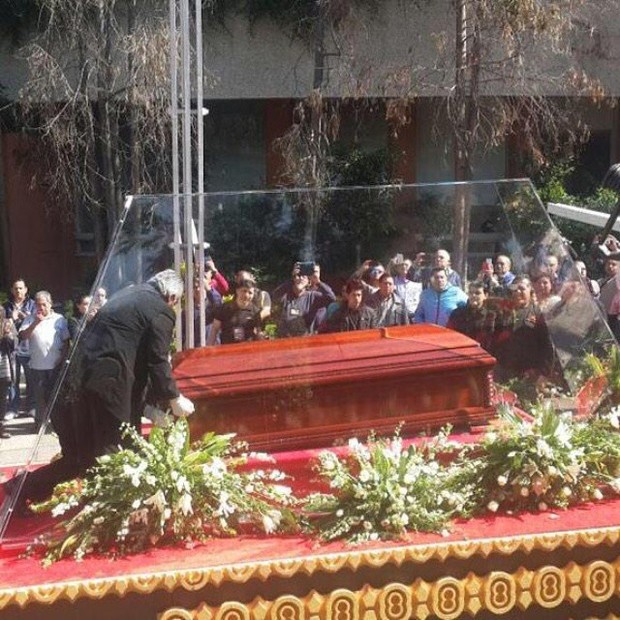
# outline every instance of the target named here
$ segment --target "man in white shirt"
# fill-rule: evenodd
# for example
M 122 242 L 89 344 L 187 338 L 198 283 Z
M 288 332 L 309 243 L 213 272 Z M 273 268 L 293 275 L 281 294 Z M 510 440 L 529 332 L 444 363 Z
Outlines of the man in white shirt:
M 29 341 L 31 376 L 33 380 L 36 404 L 35 419 L 37 430 L 45 420 L 48 403 L 59 372 L 67 352 L 70 335 L 65 317 L 53 311 L 52 306 L 52 299 L 49 291 L 38 291 L 35 297 L 35 313 L 27 317 L 22 324 L 19 331 L 19 339 Z

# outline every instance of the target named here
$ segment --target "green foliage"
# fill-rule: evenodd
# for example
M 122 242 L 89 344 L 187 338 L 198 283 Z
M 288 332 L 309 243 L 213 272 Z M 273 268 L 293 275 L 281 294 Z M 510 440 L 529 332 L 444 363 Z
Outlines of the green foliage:
M 533 179 L 540 197 L 543 203 L 554 202 L 578 206 L 587 209 L 604 213 L 610 213 L 617 199 L 616 193 L 610 190 L 593 187 L 591 183 L 579 181 L 579 167 L 574 159 L 570 158 L 556 161 L 542 168 Z M 572 221 L 561 217 L 551 216 L 554 222 L 560 231 L 581 258 L 588 266 L 591 271 L 594 266 L 589 254 L 589 249 L 593 236 L 601 231 L 596 227 Z
M 508 407 L 501 408 L 498 429 L 485 436 L 481 447 L 473 451 L 479 455 L 462 454 L 472 477 L 470 481 L 477 493 L 471 499 L 476 510 L 487 509 L 494 512 L 501 508 L 505 510 L 546 510 L 551 507 L 562 508 L 575 503 L 599 498 L 600 472 L 593 471 L 586 456 L 585 446 L 578 442 L 588 433 L 577 433 L 578 424 L 568 415 L 560 415 L 548 401 L 536 407 L 533 422 L 524 420 Z M 620 446 L 620 437 L 608 426 L 597 429 L 605 434 L 605 441 L 615 445 L 615 452 Z
M 222 204 L 222 208 L 213 211 L 208 227 L 215 257 L 222 272 L 232 273 L 242 267 L 251 267 L 253 272 L 259 274 L 261 285 L 276 284 L 289 278 L 293 261 L 304 259 L 305 210 L 301 203 L 308 195 L 303 190 L 298 193 L 263 195 L 248 194 Z M 324 275 L 349 274 L 357 265 L 359 251 L 378 255 L 387 247 L 394 230 L 392 204 L 389 191 L 372 188 L 318 194 L 320 214 L 317 230 L 316 244 L 313 249 L 314 257 L 322 266 Z M 331 162 L 331 176 L 334 185 L 362 186 L 386 183 L 392 159 L 386 150 L 366 152 L 356 149 L 346 151 L 339 147 Z
M 250 524 L 268 533 L 289 526 L 293 521 L 289 508 L 292 502 L 289 488 L 277 483 L 286 477 L 276 470 L 240 472 L 236 469 L 247 461 L 247 456 L 239 453 L 231 443 L 232 435 L 207 435 L 190 447 L 188 423 L 182 417 L 166 429 L 154 427 L 147 441 L 128 426 L 125 432 L 131 443 L 131 448 L 100 457 L 81 483 L 75 481 L 57 486 L 51 499 L 32 508 L 36 512 L 49 512 L 56 517 L 80 506 L 74 516 L 60 523 L 44 541 L 46 551 L 45 562 L 49 563 L 67 556 L 79 559 L 92 552 L 104 552 L 117 555 L 144 550 L 153 545 L 187 541 L 203 541 L 209 536 L 235 535 L 241 523 Z
M 620 348 L 615 344 L 608 348 L 606 356 L 602 357 L 592 354 L 587 354 L 584 359 L 585 364 L 590 372 L 586 377 L 590 376 L 595 377 L 604 377 L 606 385 L 605 395 L 600 404 L 600 408 L 609 407 L 620 403 Z
M 462 510 L 467 494 L 453 488 L 451 483 L 452 471 L 435 458 L 440 446 L 444 446 L 445 435 L 441 434 L 437 441 L 419 448 L 413 445 L 405 449 L 397 433 L 391 440 L 370 438 L 367 446 L 353 440 L 349 442 L 350 454 L 341 460 L 331 451 L 321 452 L 315 469 L 329 484 L 332 494 L 315 494 L 308 497 L 305 508 L 310 516 L 311 530 L 317 531 L 324 540 L 345 538 L 354 543 L 403 536 L 406 530 L 441 531 L 446 527 L 450 518 Z
M 498 419 L 479 443 L 463 446 L 449 441 L 449 428 L 418 444 L 405 445 L 398 430 L 392 438 L 369 437 L 366 446 L 352 438 L 344 455 L 330 449 L 320 453 L 314 467 L 322 482 L 329 486 L 329 493 L 311 493 L 301 501 L 293 496 L 290 488 L 280 484 L 287 476 L 275 469 L 237 469 L 247 463 L 247 455 L 231 444 L 231 436 L 207 435 L 190 447 L 187 421 L 181 419 L 166 429 L 154 428 L 148 441 L 127 429 L 133 447 L 100 458 L 82 482 L 75 481 L 57 486 L 51 499 L 32 508 L 37 512 L 51 512 L 54 517 L 76 510 L 75 515 L 58 524 L 44 540 L 46 564 L 67 556 L 79 559 L 95 551 L 118 555 L 170 543 L 205 541 L 206 537 L 235 535 L 240 524 L 250 524 L 268 534 L 296 527 L 301 517 L 306 531 L 326 540 L 345 539 L 353 543 L 403 537 L 408 530 L 446 532 L 452 518 L 465 518 L 486 512 L 558 509 L 620 493 L 620 407 L 612 407 L 590 419 L 577 419 L 555 410 L 551 400 L 537 405 L 528 420 L 507 405 L 500 406 Z
M 39 18 L 42 17 L 38 0 L 0 0 L 0 32 L 3 36 L 8 37 L 13 45 L 18 45 L 29 28 L 36 26 Z

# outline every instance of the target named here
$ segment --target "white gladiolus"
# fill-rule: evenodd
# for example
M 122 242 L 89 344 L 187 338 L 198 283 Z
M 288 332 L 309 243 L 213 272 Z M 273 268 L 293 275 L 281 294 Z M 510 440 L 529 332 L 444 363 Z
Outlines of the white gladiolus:
M 497 479 L 497 482 L 500 487 L 502 487 L 506 485 L 508 481 L 507 477 L 503 475 L 499 475 Z
M 184 493 L 179 499 L 177 504 L 177 508 L 186 516 L 193 513 L 192 502 L 192 497 L 188 493 Z
M 153 495 L 145 500 L 144 501 L 144 505 L 151 505 L 160 512 L 164 512 L 165 507 L 167 503 L 165 496 L 161 489 Z
M 491 512 L 495 513 L 499 509 L 499 505 L 498 502 L 494 501 L 490 501 L 487 505 L 487 509 Z
M 276 528 L 275 524 L 269 515 L 263 515 L 262 518 L 263 528 L 266 534 L 270 534 L 274 532 L 275 532 Z
M 367 469 L 362 469 L 362 470 L 359 475 L 359 480 L 362 482 L 367 482 L 371 479 L 371 475 Z
M 263 515 L 262 519 L 264 531 L 268 534 L 274 533 L 278 529 L 281 519 L 282 514 L 278 511 L 271 511 L 268 513 Z

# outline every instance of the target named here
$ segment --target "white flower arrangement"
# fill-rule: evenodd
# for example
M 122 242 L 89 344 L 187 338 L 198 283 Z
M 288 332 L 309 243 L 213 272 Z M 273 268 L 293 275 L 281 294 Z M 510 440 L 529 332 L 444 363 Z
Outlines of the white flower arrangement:
M 607 495 L 620 494 L 620 410 L 616 407 L 593 418 L 579 419 L 558 412 L 548 403 L 536 406 L 527 421 L 508 406 L 500 406 L 498 419 L 479 443 L 463 447 L 448 440 L 450 428 L 443 429 L 436 437 L 405 448 L 398 429 L 392 438 L 369 437 L 367 444 L 351 438 L 345 456 L 326 449 L 318 454 L 314 470 L 329 487 L 329 493 L 313 493 L 302 500 L 295 497 L 283 472 L 263 464 L 268 455 L 257 455 L 263 468 L 239 472 L 238 467 L 247 463 L 249 455 L 231 444 L 232 436 L 207 435 L 190 447 L 187 422 L 182 418 L 164 429 L 154 428 L 147 441 L 130 428 L 125 430 L 132 447 L 100 458 L 83 480 L 59 485 L 50 500 L 34 507 L 37 512 L 49 511 L 57 518 L 71 511 L 75 514 L 59 524 L 45 541 L 47 563 L 72 554 L 77 560 L 94 551 L 118 555 L 168 543 L 195 544 L 211 536 L 235 535 L 240 525 L 250 524 L 270 535 L 296 526 L 299 505 L 306 531 L 326 540 L 345 539 L 355 543 L 402 537 L 407 531 L 431 531 L 446 535 L 452 518 L 466 518 L 486 512 L 548 511 L 587 501 L 601 501 Z
M 456 488 L 451 471 L 434 460 L 445 439 L 446 433 L 441 433 L 437 439 L 419 448 L 413 445 L 405 449 L 398 433 L 391 439 L 376 439 L 372 436 L 366 446 L 355 439 L 349 442 L 350 453 L 340 460 L 332 451 L 320 452 L 316 466 L 317 473 L 329 482 L 332 494 L 312 494 L 306 498 L 305 507 L 309 531 L 315 531 L 325 540 L 344 538 L 355 543 L 402 536 L 407 530 L 442 531 L 453 516 L 457 515 L 465 500 L 462 490 Z
M 534 409 L 532 421 L 525 420 L 509 407 L 501 407 L 498 421 L 479 444 L 462 447 L 453 459 L 441 458 L 441 454 L 453 453 L 454 444 L 448 441 L 446 428 L 433 443 L 403 449 L 399 436 L 390 441 L 370 439 L 367 447 L 357 441 L 349 442 L 350 453 L 340 460 L 333 452 L 320 453 L 316 469 L 320 476 L 329 482 L 331 493 L 310 495 L 306 501 L 310 530 L 315 531 L 324 539 L 345 538 L 354 542 L 400 537 L 408 530 L 443 532 L 454 517 L 466 518 L 486 512 L 546 511 L 588 501 L 601 501 L 606 494 L 620 494 L 620 435 L 617 428 L 617 412 L 585 420 L 573 420 L 570 415 L 560 414 L 549 404 L 541 404 Z
M 548 401 L 533 408 L 533 421 L 526 421 L 509 407 L 501 407 L 495 429 L 487 434 L 479 446 L 465 448 L 452 466 L 463 470 L 469 480 L 470 487 L 475 489 L 462 516 L 478 513 L 484 505 L 491 511 L 545 510 L 566 507 L 572 504 L 602 499 L 605 491 L 615 494 L 619 489 L 614 488 L 614 476 L 620 472 L 620 435 L 614 425 L 615 415 L 603 415 L 585 420 L 575 420 L 568 414 L 559 414 Z
M 109 455 L 102 456 L 81 482 L 75 481 L 57 486 L 51 499 L 32 508 L 36 512 L 50 511 L 54 517 L 83 506 L 78 512 L 58 525 L 47 538 L 41 541 L 46 547 L 45 563 L 71 555 L 77 560 L 94 551 L 118 555 L 142 550 L 157 544 L 204 541 L 210 536 L 235 535 L 239 524 L 251 524 L 269 534 L 296 524 L 291 509 L 296 501 L 289 488 L 282 483 L 287 476 L 277 470 L 237 471 L 249 459 L 230 443 L 233 436 L 208 434 L 193 446 L 189 445 L 189 429 L 185 419 L 181 418 L 164 428 L 153 428 L 148 439 L 141 437 L 134 429 L 127 427 L 123 430 L 132 447 Z

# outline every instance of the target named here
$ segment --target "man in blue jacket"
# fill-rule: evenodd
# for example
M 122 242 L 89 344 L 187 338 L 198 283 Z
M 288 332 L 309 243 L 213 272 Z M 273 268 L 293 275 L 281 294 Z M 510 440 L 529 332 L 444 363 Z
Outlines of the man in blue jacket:
M 414 316 L 414 323 L 432 323 L 446 327 L 450 315 L 455 308 L 467 305 L 468 298 L 464 291 L 460 288 L 449 283 L 446 271 L 443 267 L 436 267 L 432 269 L 430 280 L 430 286 L 422 291 L 419 304 Z

